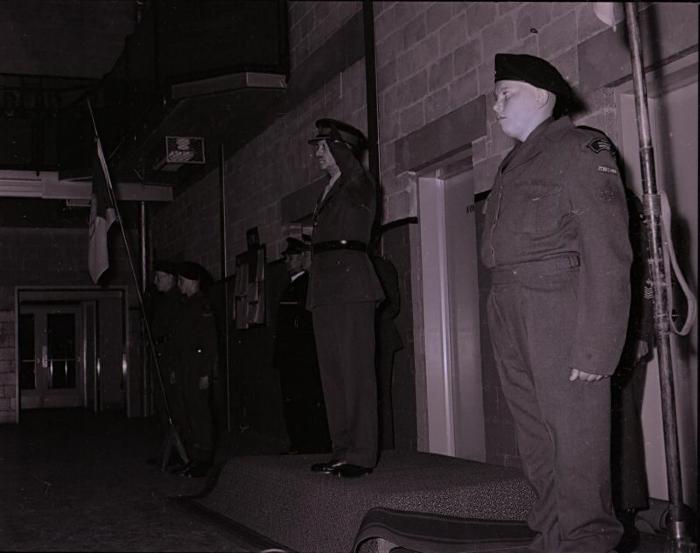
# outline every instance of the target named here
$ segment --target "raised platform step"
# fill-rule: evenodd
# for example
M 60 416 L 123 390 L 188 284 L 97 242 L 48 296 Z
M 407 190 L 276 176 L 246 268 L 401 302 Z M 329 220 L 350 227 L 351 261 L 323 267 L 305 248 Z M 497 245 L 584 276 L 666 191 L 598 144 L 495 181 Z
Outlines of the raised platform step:
M 309 468 L 312 463 L 325 460 L 327 456 L 311 455 L 274 455 L 237 457 L 228 461 L 221 471 L 215 487 L 206 495 L 195 500 L 200 505 L 291 550 L 303 552 L 346 553 L 352 550 L 354 541 L 365 515 L 373 508 L 381 507 L 394 510 L 434 514 L 460 518 L 513 521 L 524 520 L 536 496 L 520 472 L 514 469 L 426 453 L 386 451 L 373 473 L 354 480 L 310 472 Z

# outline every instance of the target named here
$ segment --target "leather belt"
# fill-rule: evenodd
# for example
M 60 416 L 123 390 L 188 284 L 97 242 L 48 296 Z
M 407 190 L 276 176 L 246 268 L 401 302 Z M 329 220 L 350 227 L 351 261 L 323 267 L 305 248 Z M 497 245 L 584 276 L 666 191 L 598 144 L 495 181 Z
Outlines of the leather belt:
M 361 241 L 349 240 L 335 240 L 331 241 L 326 241 L 317 243 L 312 245 L 312 254 L 335 250 L 352 250 L 366 252 L 367 250 L 367 244 Z

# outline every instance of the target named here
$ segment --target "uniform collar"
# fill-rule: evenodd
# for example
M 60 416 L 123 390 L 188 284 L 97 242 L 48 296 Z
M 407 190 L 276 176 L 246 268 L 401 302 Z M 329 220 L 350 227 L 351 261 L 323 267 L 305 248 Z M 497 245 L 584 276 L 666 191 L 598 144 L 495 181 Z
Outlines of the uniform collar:
M 501 172 L 506 173 L 530 161 L 541 153 L 543 148 L 541 142 L 546 137 L 551 140 L 556 140 L 562 132 L 572 126 L 570 118 L 564 117 L 555 120 L 550 117 L 545 120 L 532 131 L 525 141 L 516 146 L 508 157 Z

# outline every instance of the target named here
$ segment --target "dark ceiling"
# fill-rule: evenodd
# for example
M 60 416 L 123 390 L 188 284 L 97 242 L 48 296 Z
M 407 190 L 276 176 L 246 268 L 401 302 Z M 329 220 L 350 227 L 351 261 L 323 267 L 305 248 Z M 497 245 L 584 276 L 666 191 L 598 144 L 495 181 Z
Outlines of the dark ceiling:
M 61 176 L 89 175 L 92 164 L 92 133 L 84 99 L 90 97 L 105 150 L 115 182 L 168 183 L 177 193 L 217 167 L 221 143 L 228 156 L 258 133 L 275 115 L 285 93 L 287 65 L 286 2 L 282 0 L 237 1 L 211 0 L 202 3 L 180 0 L 9 0 L 0 3 L 0 18 L 7 31 L 0 44 L 9 55 L 0 64 L 0 82 L 4 90 L 22 90 L 21 105 L 27 107 L 27 82 L 35 88 L 32 98 L 49 98 L 53 101 L 35 100 L 24 112 L 4 106 L 5 131 L 0 130 L 0 169 L 60 170 Z M 88 210 L 84 207 L 68 207 L 65 201 L 28 198 L 0 198 L 0 226 L 66 227 L 86 225 Z M 183 165 L 178 171 L 154 169 L 165 148 L 165 136 L 199 136 L 205 139 L 206 165 Z M 68 101 L 75 101 L 75 115 L 66 117 Z M 268 76 L 264 83 L 246 75 Z M 16 136 L 6 136 L 10 129 L 19 129 Z

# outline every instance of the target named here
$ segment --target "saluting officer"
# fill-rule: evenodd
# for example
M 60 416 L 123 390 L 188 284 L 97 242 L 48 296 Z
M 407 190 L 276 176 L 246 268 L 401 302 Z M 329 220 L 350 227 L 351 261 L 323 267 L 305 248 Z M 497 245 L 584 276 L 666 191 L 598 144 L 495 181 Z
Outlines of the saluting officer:
M 371 472 L 377 461 L 377 396 L 375 366 L 375 306 L 385 296 L 367 252 L 376 209 L 376 186 L 359 161 L 367 145 L 363 133 L 350 125 L 333 119 L 321 119 L 316 122 L 317 135 L 308 142 L 316 146 L 315 155 L 322 170 L 328 174 L 329 181 L 315 209 L 312 239 L 312 259 L 307 305 L 311 311 L 332 446 L 332 457 L 330 461 L 313 465 L 311 471 L 336 474 L 341 477 L 357 477 Z
M 565 114 L 573 98 L 570 88 L 558 71 L 546 61 L 530 55 L 497 54 L 495 58 L 495 111 L 502 131 L 519 142 L 500 164 L 486 207 L 481 257 L 493 274 L 488 303 L 489 328 L 503 391 L 514 419 L 519 449 L 525 474 L 537 492 L 537 499 L 528 517 L 529 526 L 538 533 L 530 548 L 544 552 L 608 553 L 614 549 L 622 532 L 613 512 L 610 488 L 610 380 L 606 378 L 614 373 L 624 344 L 630 298 L 629 272 L 631 261 L 626 200 L 610 141 L 599 131 L 575 127 Z
M 213 455 L 213 423 L 210 399 L 210 387 L 217 359 L 217 337 L 214 316 L 210 303 L 199 287 L 206 274 L 204 268 L 193 262 L 184 262 L 178 265 L 178 287 L 183 295 L 182 310 L 175 329 L 174 336 L 178 357 L 179 368 L 175 376 L 186 412 L 183 423 L 183 440 L 191 461 L 182 474 L 186 476 L 195 477 L 205 476 L 211 464 Z

